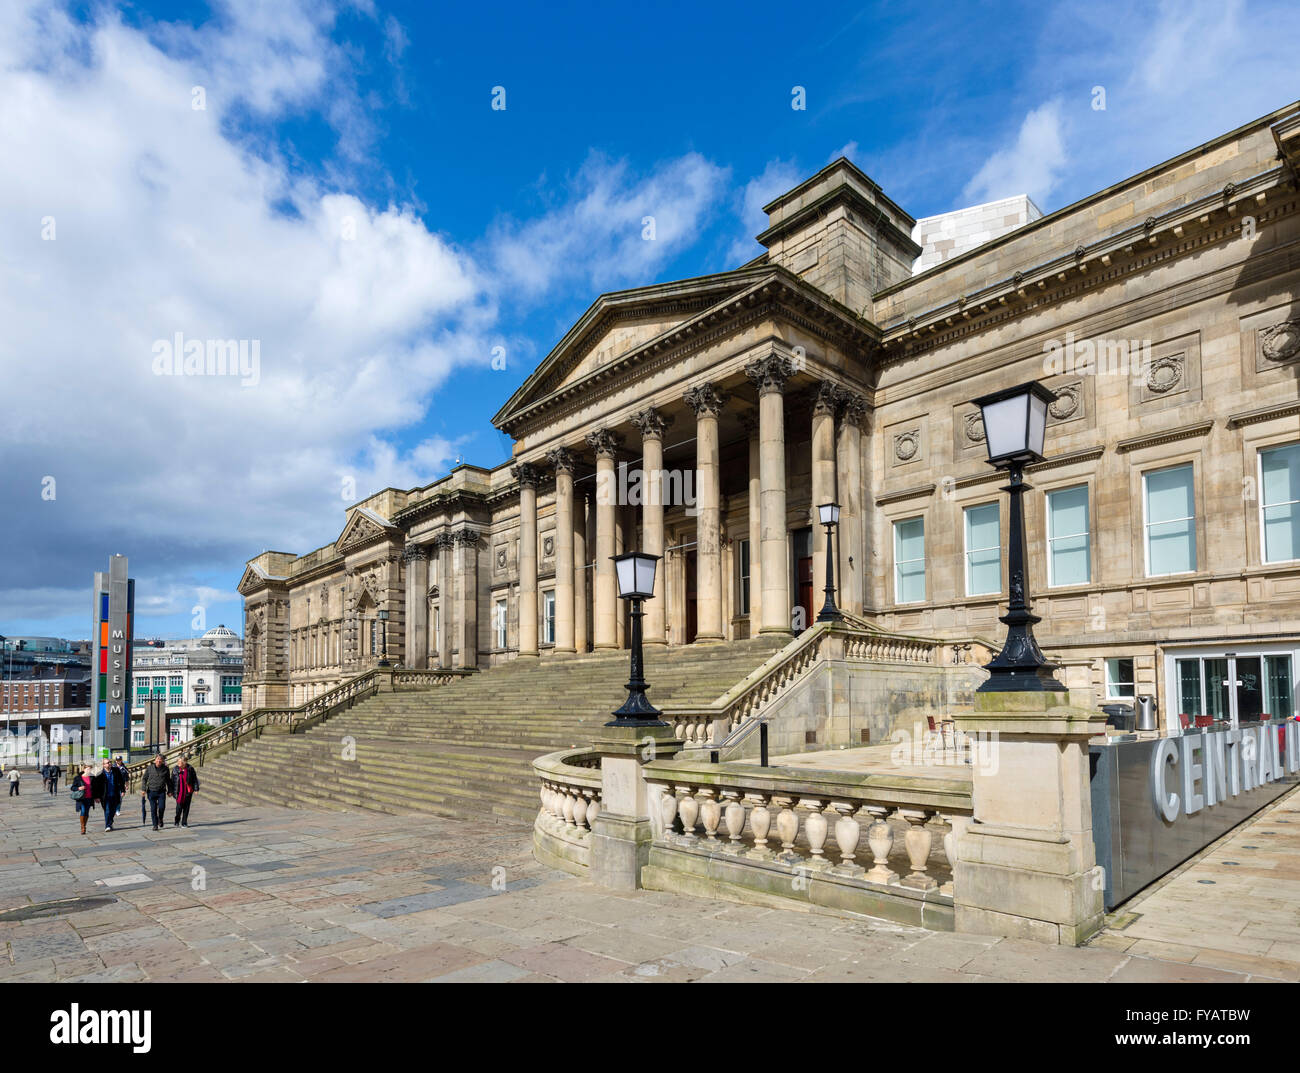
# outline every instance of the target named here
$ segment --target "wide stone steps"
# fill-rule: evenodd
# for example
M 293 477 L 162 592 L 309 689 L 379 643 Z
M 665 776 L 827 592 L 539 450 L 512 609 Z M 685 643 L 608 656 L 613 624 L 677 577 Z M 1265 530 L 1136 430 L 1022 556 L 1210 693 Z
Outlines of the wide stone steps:
M 270 733 L 205 763 L 200 773 L 203 797 L 220 802 L 397 813 L 410 812 L 531 824 L 540 803 L 531 760 L 546 752 L 586 745 L 626 697 L 627 652 L 608 652 L 561 660 L 515 661 L 440 687 L 375 695 L 301 734 Z M 658 705 L 706 706 L 750 673 L 780 647 L 779 640 L 763 639 L 697 649 L 656 649 L 646 655 L 651 700 Z

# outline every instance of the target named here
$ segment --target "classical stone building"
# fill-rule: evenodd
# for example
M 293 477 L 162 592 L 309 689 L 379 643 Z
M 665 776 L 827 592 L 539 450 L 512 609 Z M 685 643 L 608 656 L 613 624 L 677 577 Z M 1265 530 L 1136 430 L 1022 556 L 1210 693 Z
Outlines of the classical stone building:
M 602 295 L 492 418 L 515 441 L 514 462 L 491 470 L 464 464 L 424 488 L 383 490 L 351 509 L 336 541 L 304 556 L 270 551 L 250 561 L 239 587 L 246 599 L 244 707 L 300 702 L 374 664 L 384 649 L 401 665 L 475 667 L 622 645 L 626 628 L 609 557 L 628 548 L 663 554 L 660 597 L 647 604 L 648 643 L 680 645 L 799 630 L 820 607 L 826 556 L 814 506 L 836 498 L 843 509 L 834 549 L 840 604 L 852 614 L 891 630 L 948 638 L 998 638 L 1006 596 L 1004 480 L 986 464 L 976 396 L 1034 378 L 1053 390 L 1044 464 L 1031 468 L 1027 544 L 1040 639 L 1079 698 L 1091 703 L 1154 693 L 1167 719 L 1205 713 L 1244 718 L 1293 711 L 1300 644 L 1300 218 L 1300 115 L 1292 105 L 1044 217 L 1024 209 L 1025 222 L 971 249 L 926 251 L 911 238 L 916 221 L 848 160 L 838 160 L 767 206 L 766 254 L 731 272 Z

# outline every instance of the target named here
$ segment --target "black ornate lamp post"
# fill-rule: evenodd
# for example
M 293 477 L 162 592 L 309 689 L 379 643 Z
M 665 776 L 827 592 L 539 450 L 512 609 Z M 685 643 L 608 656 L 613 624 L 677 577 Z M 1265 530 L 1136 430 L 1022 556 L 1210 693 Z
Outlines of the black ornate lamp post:
M 615 718 L 605 726 L 668 726 L 661 718 L 661 712 L 650 703 L 645 694 L 647 687 L 643 673 L 642 628 L 641 621 L 645 613 L 641 609 L 642 601 L 653 598 L 655 573 L 660 556 L 634 552 L 612 557 L 616 568 L 616 575 L 619 597 L 631 601 L 631 655 L 630 678 L 627 684 L 628 696 L 622 707 L 612 713 Z
M 387 609 L 381 609 L 377 611 L 377 617 L 381 625 L 381 657 L 378 663 L 378 667 L 389 667 L 390 663 L 387 657 L 387 622 L 389 618 L 389 613 Z
M 1010 494 L 1008 552 L 1009 601 L 1007 614 L 999 619 L 1009 628 L 1003 650 L 985 667 L 991 674 L 976 692 L 1065 691 L 1065 686 L 1052 675 L 1057 666 L 1047 661 L 1033 636 L 1033 626 L 1041 620 L 1031 612 L 1027 578 L 1023 496 L 1031 488 L 1023 480 L 1024 465 L 1042 461 L 1047 408 L 1054 398 L 1053 393 L 1036 381 L 980 397 L 973 402 L 981 408 L 989 464 L 1009 471 L 1010 483 L 1002 489 Z
M 838 524 L 840 517 L 840 506 L 833 502 L 818 507 L 821 524 L 826 527 L 826 573 L 825 600 L 822 608 L 817 617 L 817 622 L 840 621 L 844 618 L 834 602 L 834 579 L 832 537 L 833 527 Z

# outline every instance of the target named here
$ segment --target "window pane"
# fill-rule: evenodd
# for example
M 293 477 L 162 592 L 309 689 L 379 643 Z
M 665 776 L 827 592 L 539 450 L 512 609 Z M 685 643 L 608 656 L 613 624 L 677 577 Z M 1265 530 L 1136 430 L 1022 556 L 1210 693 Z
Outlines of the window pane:
M 925 601 L 924 521 L 921 517 L 898 522 L 894 526 L 895 548 L 895 600 L 899 603 Z
M 1276 562 L 1300 558 L 1300 504 L 1292 503 L 1265 507 L 1263 512 L 1264 536 L 1264 562 Z
M 1274 718 L 1292 718 L 1294 713 L 1291 677 L 1291 658 L 1287 656 L 1267 656 L 1266 660 L 1267 714 Z
M 1261 459 L 1263 502 L 1266 506 L 1270 505 L 1291 503 L 1300 500 L 1300 444 L 1260 452 Z
M 1195 536 L 1192 520 L 1185 520 L 1152 525 L 1148 529 L 1149 551 L 1149 571 L 1151 575 L 1159 575 L 1193 571 L 1195 567 Z
M 1048 520 L 1050 537 L 1057 538 L 1087 535 L 1089 526 L 1088 507 L 1088 490 L 1086 484 L 1075 487 L 1052 492 L 1048 496 L 1049 510 Z
M 965 512 L 967 560 L 967 595 L 1001 592 L 1001 556 L 1000 521 L 998 503 L 969 508 Z
M 1134 661 L 1130 658 L 1112 658 L 1106 660 L 1107 678 L 1107 695 L 1113 697 L 1131 698 L 1135 696 L 1134 671 Z
M 1194 514 L 1192 483 L 1192 466 L 1183 466 L 1146 474 L 1148 523 L 1156 523 L 1188 518 Z

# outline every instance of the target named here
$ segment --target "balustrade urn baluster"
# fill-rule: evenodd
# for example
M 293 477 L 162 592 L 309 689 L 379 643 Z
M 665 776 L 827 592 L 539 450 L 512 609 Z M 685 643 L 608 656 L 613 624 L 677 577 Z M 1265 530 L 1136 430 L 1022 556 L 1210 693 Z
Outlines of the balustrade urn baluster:
M 832 802 L 831 806 L 839 816 L 834 827 L 834 835 L 841 857 L 841 862 L 832 870 L 837 874 L 853 877 L 861 877 L 866 870 L 856 862 L 856 851 L 861 835 L 861 825 L 854 815 L 857 806 L 851 802 Z
M 722 795 L 727 801 L 723 814 L 729 841 L 723 848 L 724 852 L 735 855 L 741 853 L 744 847 L 741 838 L 744 829 L 746 816 L 744 806 L 739 802 L 739 791 L 724 791 Z
M 574 802 L 572 794 L 567 788 L 562 791 L 562 813 L 566 829 L 571 832 L 576 829 L 576 825 L 574 821 Z
M 900 810 L 900 814 L 909 824 L 904 840 L 912 871 L 902 880 L 902 884 L 911 888 L 923 890 L 932 890 L 938 886 L 937 881 L 926 871 L 933 838 L 932 833 L 925 824 L 932 814 L 919 810 Z
M 689 788 L 677 788 L 682 791 L 682 795 L 678 800 L 678 812 L 682 821 L 683 830 L 682 839 L 683 843 L 692 847 L 698 840 L 694 832 L 699 809 L 698 803 L 692 795 Z
M 701 819 L 706 832 L 705 842 L 710 849 L 715 849 L 719 847 L 720 843 L 717 837 L 717 830 L 721 820 L 721 806 L 714 796 L 714 791 L 710 788 L 703 788 L 699 792 L 701 798 L 700 807 Z
M 792 865 L 803 864 L 802 858 L 794 852 L 794 844 L 798 834 L 799 820 L 792 807 L 794 799 L 789 797 L 779 797 L 773 796 L 772 801 L 780 810 L 777 817 L 777 832 L 782 842 L 782 848 L 776 859 L 782 863 Z
M 799 805 L 808 811 L 804 826 L 812 858 L 805 863 L 809 868 L 820 869 L 829 867 L 830 863 L 824 856 L 824 848 L 828 830 L 828 822 L 823 812 L 824 802 L 814 799 L 802 799 Z
M 762 860 L 769 859 L 774 855 L 768 845 L 768 835 L 771 825 L 771 816 L 767 806 L 768 797 L 758 794 L 750 794 L 746 797 L 755 803 L 750 815 L 750 823 L 754 836 L 754 847 L 746 853 L 747 858 Z
M 661 836 L 664 841 L 671 841 L 675 837 L 674 825 L 678 809 L 678 800 L 669 788 L 659 799 L 659 811 L 661 827 Z
M 587 800 L 581 793 L 575 792 L 573 796 L 574 801 L 573 812 L 575 825 L 582 831 L 586 829 Z
M 600 803 L 599 798 L 595 796 L 595 791 L 589 791 L 590 795 L 587 806 L 587 811 L 586 815 L 589 828 L 593 825 L 600 811 Z
M 868 871 L 864 877 L 867 881 L 889 885 L 898 885 L 901 878 L 888 867 L 888 858 L 894 844 L 894 834 L 887 821 L 888 809 L 882 806 L 866 806 L 866 811 L 873 816 L 873 822 L 867 830 L 868 844 L 873 856 L 873 868 Z
M 959 842 L 971 820 L 971 816 L 961 815 L 942 816 L 949 828 L 942 837 L 942 843 L 946 859 L 951 873 L 955 876 L 955 869 L 958 856 Z M 939 891 L 951 897 L 954 893 L 954 881 L 951 877 L 948 881 L 940 886 Z

